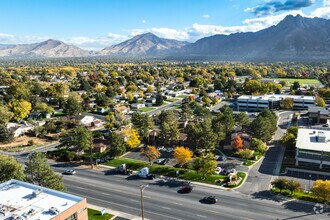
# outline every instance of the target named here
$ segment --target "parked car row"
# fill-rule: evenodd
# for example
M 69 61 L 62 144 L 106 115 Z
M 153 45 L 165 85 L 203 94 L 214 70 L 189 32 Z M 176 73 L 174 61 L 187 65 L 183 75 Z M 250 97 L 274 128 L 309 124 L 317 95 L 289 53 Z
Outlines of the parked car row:
M 158 149 L 157 150 L 161 151 L 165 151 L 169 153 L 173 152 L 174 148 L 170 147 L 160 146 L 156 148 Z
M 220 167 L 217 167 L 214 172 L 214 173 L 219 175 L 219 174 L 223 175 L 227 175 L 226 176 L 230 174 L 235 174 L 237 173 L 236 169 L 224 169 Z

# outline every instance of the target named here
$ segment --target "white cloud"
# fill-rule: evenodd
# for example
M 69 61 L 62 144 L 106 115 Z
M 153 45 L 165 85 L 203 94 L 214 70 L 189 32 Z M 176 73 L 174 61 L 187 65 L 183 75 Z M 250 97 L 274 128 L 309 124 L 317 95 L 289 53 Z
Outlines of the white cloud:
M 205 14 L 201 16 L 206 19 L 210 18 L 210 15 L 209 14 Z
M 310 17 L 319 17 L 321 18 L 330 19 L 330 7 L 321 7 L 323 8 L 318 8 L 312 12 L 311 11 Z
M 0 44 L 24 44 L 40 42 L 46 40 L 50 38 L 51 37 L 45 36 L 28 36 L 30 35 L 22 36 L 18 36 L 4 33 L 0 33 Z
M 330 0 L 323 0 L 323 4 L 326 8 L 326 6 L 330 6 Z

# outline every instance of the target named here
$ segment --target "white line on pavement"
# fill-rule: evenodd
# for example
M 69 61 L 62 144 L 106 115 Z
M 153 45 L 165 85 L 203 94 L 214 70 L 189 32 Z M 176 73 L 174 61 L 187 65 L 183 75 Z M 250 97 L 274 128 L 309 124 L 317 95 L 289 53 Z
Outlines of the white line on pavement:
M 207 216 L 205 216 L 197 214 L 196 216 L 203 218 L 207 218 Z

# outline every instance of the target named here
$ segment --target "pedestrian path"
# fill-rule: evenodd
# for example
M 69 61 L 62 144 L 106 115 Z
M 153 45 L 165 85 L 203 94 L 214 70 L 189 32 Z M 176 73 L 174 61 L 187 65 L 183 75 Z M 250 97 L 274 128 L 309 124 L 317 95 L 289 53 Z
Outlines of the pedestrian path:
M 110 214 L 114 215 L 113 220 L 140 220 L 141 218 L 140 216 L 136 216 L 122 212 L 117 211 L 102 207 L 91 204 L 88 203 L 87 206 L 89 208 L 100 211 L 103 209 L 105 209 L 105 212 Z

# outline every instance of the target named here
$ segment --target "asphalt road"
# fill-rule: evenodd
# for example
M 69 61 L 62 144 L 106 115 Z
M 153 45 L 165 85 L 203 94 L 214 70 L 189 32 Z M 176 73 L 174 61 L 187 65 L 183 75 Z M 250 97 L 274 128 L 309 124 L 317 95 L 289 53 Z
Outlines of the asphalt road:
M 231 191 L 227 191 L 200 186 L 195 186 L 192 192 L 188 194 L 180 194 L 176 192 L 183 183 L 175 180 L 143 180 L 125 176 L 104 175 L 103 170 L 77 169 L 77 174 L 72 176 L 64 176 L 64 181 L 68 192 L 74 194 L 88 198 L 89 203 L 112 210 L 128 213 L 136 216 L 140 216 L 140 191 L 139 186 L 142 184 L 149 184 L 144 193 L 145 218 L 154 220 L 161 219 L 227 219 L 284 219 L 309 219 L 313 218 L 322 219 L 329 219 L 329 216 L 325 214 L 315 216 L 312 204 L 307 204 L 295 201 L 290 201 L 282 202 L 275 198 L 264 199 L 263 197 L 244 195 L 238 192 Z M 211 205 L 199 203 L 199 200 L 207 195 L 215 195 L 218 199 L 218 203 Z M 59 172 L 63 171 L 69 167 L 60 168 L 54 167 Z
M 182 99 L 175 101 L 163 106 L 158 107 L 155 109 L 146 113 L 149 115 L 152 115 L 159 111 L 159 112 L 163 111 L 168 110 L 174 107 L 174 106 L 182 104 L 183 99 Z
M 286 131 L 287 125 L 288 117 L 294 113 L 290 111 L 286 112 L 281 112 L 279 116 L 277 130 L 272 140 L 273 140 L 274 144 L 270 146 L 265 155 L 263 159 L 253 166 L 249 172 L 248 178 L 243 186 L 238 190 L 242 193 L 249 195 L 258 194 L 266 196 L 270 196 L 268 191 L 270 187 L 270 183 L 275 177 L 279 175 L 281 164 L 285 150 L 278 142 Z

